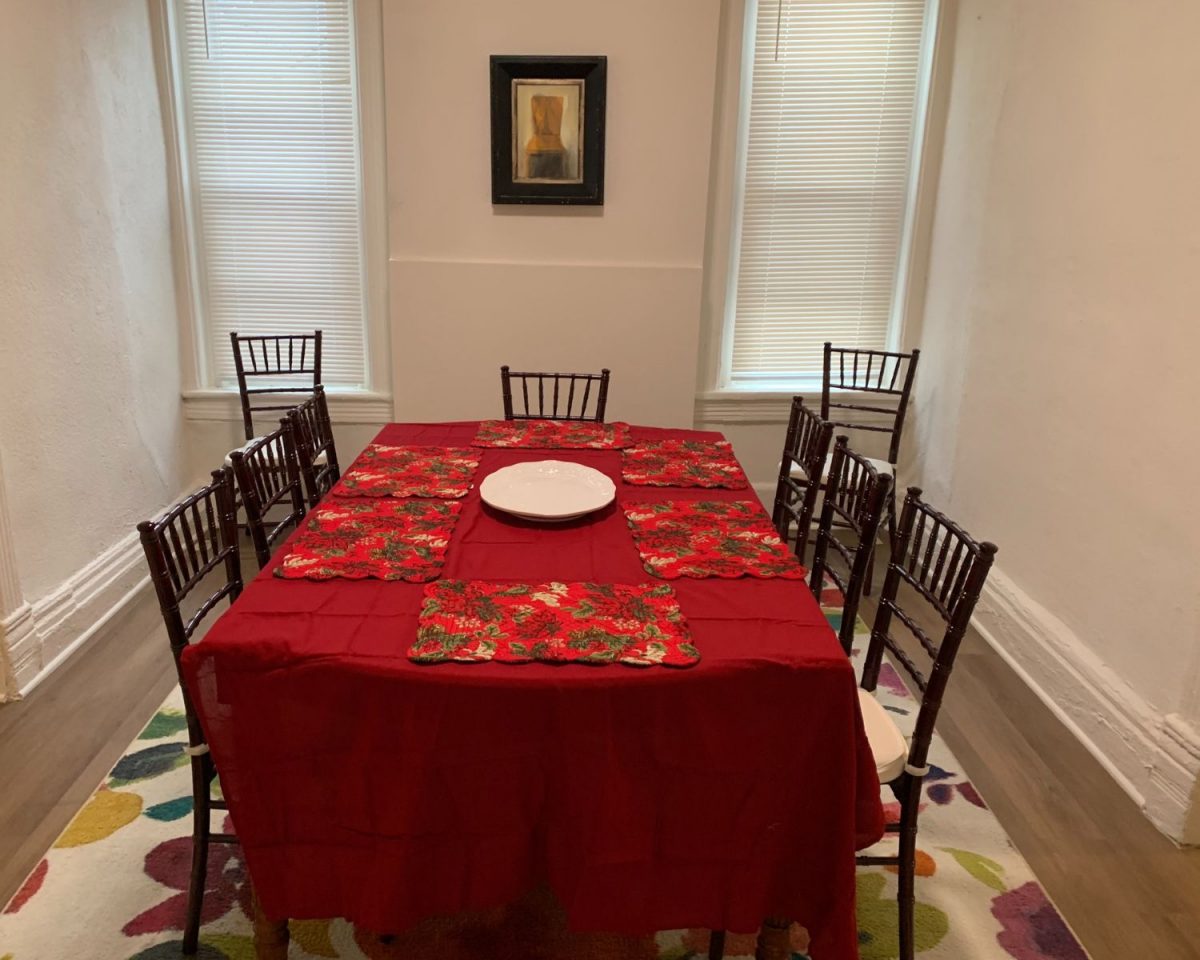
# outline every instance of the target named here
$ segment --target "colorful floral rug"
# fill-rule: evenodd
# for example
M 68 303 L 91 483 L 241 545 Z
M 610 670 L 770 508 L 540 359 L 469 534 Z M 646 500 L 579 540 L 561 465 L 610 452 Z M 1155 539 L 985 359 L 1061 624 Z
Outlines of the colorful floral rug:
M 173 693 L 0 915 L 0 960 L 173 960 L 179 956 L 190 856 L 190 782 L 179 691 Z M 923 960 L 1086 960 L 1086 955 L 945 744 L 935 735 L 920 827 L 916 919 L 918 956 Z M 690 960 L 706 954 L 707 930 L 675 930 L 644 938 L 570 932 L 549 895 L 537 891 L 518 904 L 490 913 L 431 920 L 386 942 L 341 920 L 292 923 L 291 959 L 298 960 Z M 200 949 L 200 960 L 251 960 L 253 953 L 243 868 L 237 847 L 212 846 Z M 858 871 L 859 946 L 863 960 L 894 960 L 897 956 L 896 876 L 883 867 Z M 913 720 L 915 705 L 894 670 L 885 663 L 878 695 L 902 725 Z M 753 957 L 753 936 L 729 936 L 726 957 Z M 792 927 L 793 960 L 806 960 L 807 937 L 800 927 Z M 828 611 L 836 627 L 839 613 Z

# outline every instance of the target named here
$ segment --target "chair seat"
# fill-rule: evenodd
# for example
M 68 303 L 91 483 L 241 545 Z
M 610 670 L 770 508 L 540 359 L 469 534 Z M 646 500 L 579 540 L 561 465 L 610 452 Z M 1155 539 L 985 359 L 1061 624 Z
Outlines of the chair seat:
M 880 475 L 894 476 L 895 467 L 889 461 L 872 458 L 863 458 L 868 460 Z M 805 480 L 805 471 L 797 464 L 793 462 L 788 474 L 794 479 Z M 832 451 L 826 457 L 822 472 L 821 483 L 824 484 L 828 479 L 828 473 L 832 463 Z
M 873 754 L 880 784 L 892 782 L 903 773 L 908 754 L 908 745 L 903 735 L 880 702 L 869 691 L 859 688 L 858 693 L 865 731 Z
M 225 466 L 232 467 L 232 453 L 246 450 L 253 444 L 262 438 L 256 438 L 236 448 L 228 453 L 224 460 Z M 318 466 L 324 466 L 328 461 L 327 455 L 325 451 L 321 451 L 315 459 L 314 463 Z M 282 449 L 276 451 L 276 456 L 282 458 L 283 454 Z M 280 441 L 276 440 L 274 445 L 278 446 Z

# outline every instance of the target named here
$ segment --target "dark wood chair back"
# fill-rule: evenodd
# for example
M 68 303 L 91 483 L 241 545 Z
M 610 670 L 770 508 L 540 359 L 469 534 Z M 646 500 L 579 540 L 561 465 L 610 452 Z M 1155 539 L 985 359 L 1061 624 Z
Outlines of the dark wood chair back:
M 847 437 L 843 435 L 836 440 L 826 482 L 825 493 L 815 544 L 809 584 L 813 594 L 820 601 L 826 578 L 832 581 L 844 596 L 839 638 L 848 656 L 851 650 L 857 613 L 880 522 L 891 490 L 892 477 L 877 472 L 868 459 L 850 450 Z
M 246 441 L 256 437 L 253 419 L 255 413 L 270 413 L 272 421 L 292 407 L 296 401 L 271 403 L 282 395 L 310 394 L 321 381 L 322 331 L 316 330 L 310 334 L 265 336 L 259 335 L 241 335 L 231 331 L 231 341 L 241 403 Z
M 895 543 L 882 589 L 860 685 L 867 690 L 875 690 L 884 652 L 907 674 L 920 693 L 921 704 L 910 745 L 909 768 L 924 769 L 934 725 L 955 659 L 997 551 L 994 543 L 977 541 L 950 519 L 922 501 L 920 488 L 909 488 L 901 512 Z M 891 631 L 897 621 L 911 634 L 932 663 L 928 678 Z M 932 610 L 946 627 L 938 642 L 921 626 L 917 609 Z M 905 600 L 899 598 L 903 587 Z
M 897 463 L 905 418 L 920 353 L 916 348 L 909 353 L 834 347 L 829 341 L 824 346 L 824 355 L 821 416 L 838 428 L 890 434 L 886 459 L 893 465 Z M 834 389 L 870 394 L 866 400 L 850 399 L 834 394 Z
M 505 420 L 539 419 L 604 422 L 610 376 L 610 370 L 606 368 L 599 373 L 557 373 L 512 371 L 505 364 L 501 369 L 501 376 Z M 513 381 L 519 381 L 520 411 L 514 405 Z
M 313 397 L 289 410 L 285 419 L 290 421 L 296 446 L 298 467 L 307 495 L 309 507 L 313 508 L 340 478 L 340 471 L 324 387 L 319 385 L 315 388 Z
M 804 406 L 803 397 L 794 396 L 792 402 L 773 508 L 773 520 L 780 537 L 786 542 L 795 530 L 795 555 L 804 563 L 808 539 L 825 463 L 832 437 L 832 424 L 821 419 L 813 409 Z M 802 476 L 793 475 L 798 468 Z
M 235 835 L 211 830 L 211 810 L 228 810 L 225 800 L 212 798 L 211 786 L 218 775 L 181 671 L 181 656 L 201 622 L 224 598 L 234 602 L 243 589 L 235 508 L 234 478 L 231 469 L 225 467 L 212 473 L 212 483 L 191 494 L 156 519 L 139 523 L 138 530 L 172 650 L 181 687 L 189 741 L 186 752 L 191 761 L 193 810 L 192 861 L 185 914 L 182 953 L 188 956 L 196 954 L 206 881 L 209 843 L 236 844 Z M 184 607 L 196 610 L 185 618 Z
M 140 522 L 137 527 L 178 672 L 182 653 L 205 616 L 223 599 L 236 600 L 243 587 L 235 515 L 233 474 L 227 467 L 212 473 L 212 482 L 177 503 L 156 519 Z M 191 747 L 203 743 L 203 734 L 184 688 L 185 709 Z M 202 584 L 213 589 L 197 603 L 192 595 Z M 183 609 L 185 603 L 196 608 L 186 619 Z M 223 577 L 210 578 L 217 569 L 223 570 Z
M 232 452 L 231 457 L 246 516 L 246 524 L 250 531 L 260 569 L 269 562 L 272 546 L 281 536 L 298 526 L 307 510 L 302 488 L 293 429 L 290 420 L 285 419 L 277 430 L 260 438 L 243 449 Z M 277 521 L 269 520 L 267 514 L 275 507 L 288 510 L 287 514 Z

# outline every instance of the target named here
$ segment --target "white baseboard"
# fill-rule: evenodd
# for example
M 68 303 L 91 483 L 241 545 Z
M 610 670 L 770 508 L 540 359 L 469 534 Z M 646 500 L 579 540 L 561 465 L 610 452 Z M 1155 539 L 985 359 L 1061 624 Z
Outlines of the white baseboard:
M 1182 844 L 1200 844 L 1200 818 L 1189 814 L 1200 778 L 1200 733 L 1178 714 L 1161 714 L 1090 650 L 1069 627 L 1016 586 L 1003 572 L 994 567 L 974 616 L 974 625 L 986 640 L 1121 785 L 1159 830 Z
M 138 536 L 132 532 L 73 575 L 51 594 L 26 604 L 5 622 L 4 631 L 8 643 L 16 683 L 22 695 L 26 694 L 83 645 L 107 622 L 142 596 L 150 585 Z

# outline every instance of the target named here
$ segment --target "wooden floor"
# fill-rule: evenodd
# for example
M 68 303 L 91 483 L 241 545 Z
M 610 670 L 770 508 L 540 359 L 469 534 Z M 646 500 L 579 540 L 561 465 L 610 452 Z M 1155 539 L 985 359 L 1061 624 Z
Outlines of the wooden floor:
M 972 635 L 964 645 L 941 717 L 940 731 L 1095 960 L 1186 960 L 1200 957 L 1200 850 L 1179 851 L 1146 821 L 1126 795 L 981 638 Z M 0 708 L 0 900 L 7 900 L 121 754 L 175 682 L 172 662 L 154 603 L 148 598 L 134 610 L 113 622 L 24 701 Z

